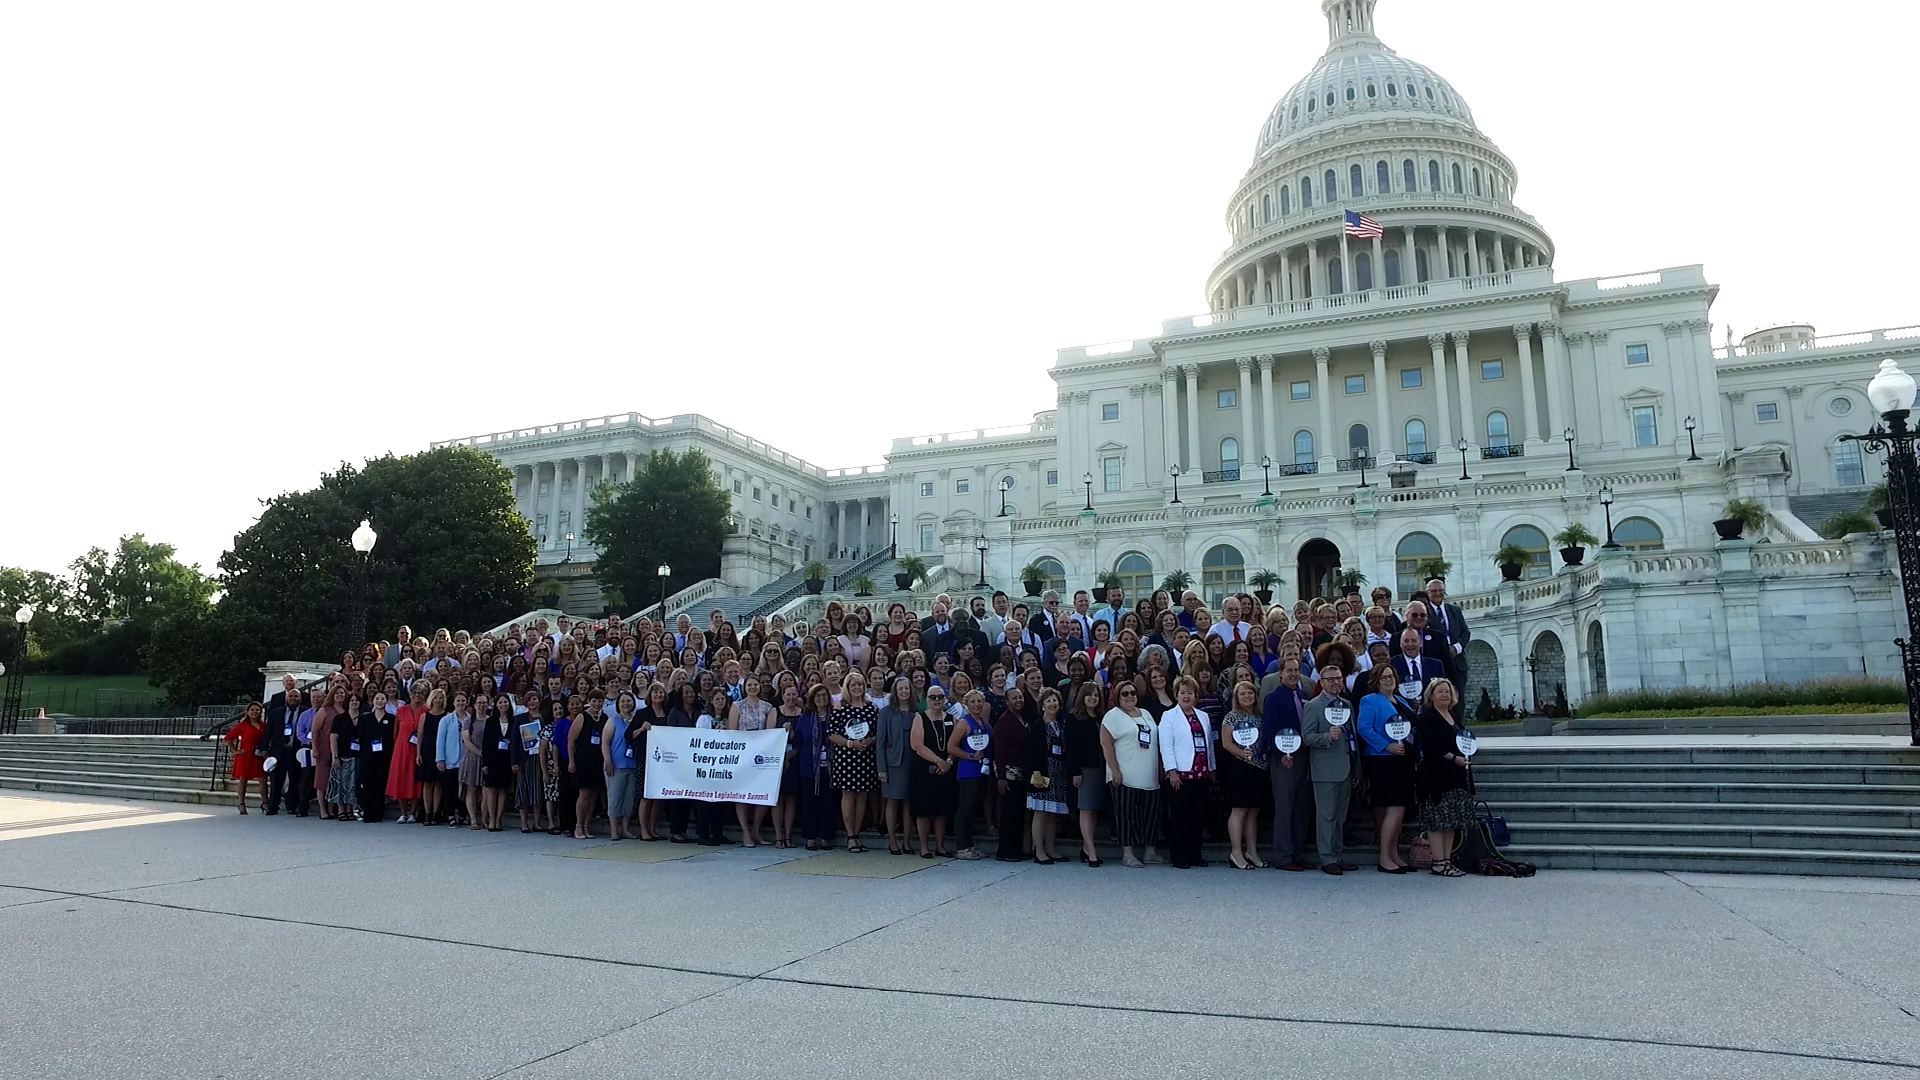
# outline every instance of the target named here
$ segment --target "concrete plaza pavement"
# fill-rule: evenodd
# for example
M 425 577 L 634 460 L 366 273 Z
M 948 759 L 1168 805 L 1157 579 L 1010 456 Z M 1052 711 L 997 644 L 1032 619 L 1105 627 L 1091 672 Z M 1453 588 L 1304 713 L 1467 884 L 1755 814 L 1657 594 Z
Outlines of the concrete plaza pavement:
M 906 1077 L 961 1070 L 1048 1076 L 1577 1077 L 1920 1077 L 1920 968 L 1905 940 L 1920 909 L 1920 881 L 1559 871 L 1524 880 L 1202 870 L 927 862 L 911 857 L 717 849 L 381 824 L 335 823 L 177 807 L 10 794 L 0 799 L 0 961 L 12 1006 L 0 1032 L 0 1074 L 14 1080 L 111 1076 L 319 1078 Z

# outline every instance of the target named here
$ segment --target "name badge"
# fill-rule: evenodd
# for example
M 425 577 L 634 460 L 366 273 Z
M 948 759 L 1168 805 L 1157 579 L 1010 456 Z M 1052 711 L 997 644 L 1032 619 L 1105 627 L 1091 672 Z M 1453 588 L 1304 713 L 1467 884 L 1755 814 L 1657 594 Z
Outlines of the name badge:
M 288 726 L 283 729 L 283 737 L 291 737 L 293 734 L 293 727 Z
M 597 746 L 601 744 L 601 735 L 590 735 L 590 743 Z
M 1344 725 L 1351 717 L 1351 711 L 1350 707 L 1343 705 L 1327 707 L 1324 712 L 1325 717 L 1330 726 L 1337 728 Z
M 1196 754 L 1204 754 L 1206 750 L 1206 740 L 1204 735 L 1195 735 L 1193 738 L 1193 744 Z
M 502 739 L 497 741 L 497 750 L 504 751 L 509 750 L 509 745 L 508 740 Z
M 855 740 L 863 739 L 869 734 L 871 727 L 867 721 L 860 721 L 848 725 L 845 730 L 845 737 Z
M 384 748 L 384 744 L 383 741 L 377 740 L 372 743 L 371 748 L 373 752 L 382 752 Z
M 1137 735 L 1138 745 L 1142 748 L 1150 748 L 1151 744 L 1151 729 L 1141 726 L 1137 728 Z
M 1050 753 L 1054 756 L 1063 756 L 1064 753 L 1063 746 L 1059 744 L 1054 744 L 1050 746 Z
M 990 741 L 990 737 L 985 732 L 977 732 L 970 735 L 967 740 L 968 748 L 977 753 L 986 749 Z
M 419 741 L 417 733 L 409 736 L 409 744 L 417 745 Z

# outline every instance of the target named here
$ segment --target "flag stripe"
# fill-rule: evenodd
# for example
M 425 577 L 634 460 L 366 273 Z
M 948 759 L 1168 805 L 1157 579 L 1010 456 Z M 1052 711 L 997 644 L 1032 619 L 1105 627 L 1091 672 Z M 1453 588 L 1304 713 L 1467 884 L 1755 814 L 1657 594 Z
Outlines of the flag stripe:
M 1350 237 L 1362 239 L 1381 238 L 1385 233 L 1381 225 L 1369 216 L 1351 211 L 1345 211 L 1345 233 Z

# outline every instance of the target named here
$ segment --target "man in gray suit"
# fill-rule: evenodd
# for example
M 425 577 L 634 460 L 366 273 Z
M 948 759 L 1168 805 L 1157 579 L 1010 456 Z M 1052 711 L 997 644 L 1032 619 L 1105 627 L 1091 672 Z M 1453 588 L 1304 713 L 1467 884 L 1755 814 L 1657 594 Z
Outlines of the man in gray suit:
M 1301 728 L 1302 743 L 1307 748 L 1314 795 L 1318 854 L 1322 871 L 1335 877 L 1358 866 L 1343 861 L 1343 832 L 1349 804 L 1351 765 L 1349 739 L 1354 728 L 1355 709 L 1341 694 L 1345 688 L 1344 674 L 1337 660 L 1331 659 L 1318 670 L 1320 694 L 1307 702 L 1302 711 Z

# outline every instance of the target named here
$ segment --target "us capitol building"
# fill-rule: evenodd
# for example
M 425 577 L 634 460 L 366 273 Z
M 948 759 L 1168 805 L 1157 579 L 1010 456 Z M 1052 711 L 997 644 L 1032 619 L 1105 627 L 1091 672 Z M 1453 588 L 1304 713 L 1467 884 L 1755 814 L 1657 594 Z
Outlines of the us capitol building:
M 1118 571 L 1133 598 L 1184 567 L 1212 603 L 1262 568 L 1280 574 L 1276 599 L 1329 595 L 1334 574 L 1355 569 L 1404 598 L 1416 587 L 1422 560 L 1449 561 L 1448 585 L 1474 626 L 1472 693 L 1525 701 L 1621 688 L 1899 671 L 1892 639 L 1905 633 L 1890 545 L 1871 532 L 1823 541 L 1815 531 L 1832 513 L 1859 507 L 1880 466 L 1837 436 L 1864 431 L 1875 419 L 1864 390 L 1882 358 L 1914 368 L 1920 327 L 1823 337 L 1804 324 L 1768 328 L 1715 348 L 1710 311 L 1718 290 L 1699 264 L 1569 281 L 1555 277 L 1555 241 L 1516 201 L 1520 173 L 1444 77 L 1388 48 L 1376 34 L 1375 0 L 1323 0 L 1328 50 L 1270 111 L 1224 213 L 1230 241 L 1204 279 L 1205 312 L 1164 321 L 1158 337 L 1058 350 L 1056 403 L 1023 426 L 896 438 L 883 465 L 826 470 L 700 415 L 600 417 L 460 439 L 509 465 L 545 571 L 590 573 L 592 553 L 577 537 L 591 485 L 620 480 L 653 448 L 703 448 L 733 496 L 738 532 L 727 541 L 721 576 L 676 596 L 670 605 L 807 612 L 820 604 L 790 586 L 805 559 L 833 559 L 841 593 L 850 569 L 868 570 L 890 596 L 889 543 L 937 566 L 936 583 L 960 590 L 982 579 L 1020 596 L 1019 570 L 1038 563 L 1056 588 L 1088 588 L 1099 572 Z M 1616 545 L 1566 566 L 1549 538 L 1573 522 L 1606 539 L 1609 510 Z M 1770 512 L 1765 528 L 1722 541 L 1712 524 L 1732 498 L 1753 498 Z M 1506 582 L 1490 554 L 1509 543 L 1529 551 L 1520 581 Z

